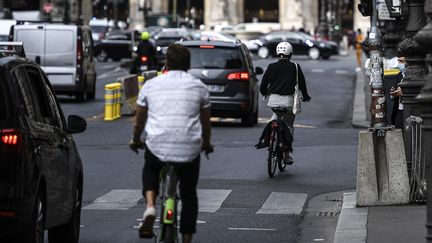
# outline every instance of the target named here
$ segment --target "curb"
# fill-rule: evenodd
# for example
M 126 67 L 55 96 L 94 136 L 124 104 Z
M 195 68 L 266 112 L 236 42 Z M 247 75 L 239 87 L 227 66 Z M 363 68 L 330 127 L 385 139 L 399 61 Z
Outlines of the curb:
M 367 229 L 368 207 L 356 207 L 356 192 L 348 192 L 343 194 L 343 202 L 341 211 L 336 228 L 334 239 L 334 243 L 344 243 L 348 242 L 353 243 L 366 243 L 367 237 Z
M 368 128 L 370 127 L 370 123 L 367 119 L 366 108 L 366 104 L 365 81 L 365 75 L 363 69 L 356 71 L 356 76 L 355 91 L 354 96 L 353 109 L 352 126 L 355 128 Z

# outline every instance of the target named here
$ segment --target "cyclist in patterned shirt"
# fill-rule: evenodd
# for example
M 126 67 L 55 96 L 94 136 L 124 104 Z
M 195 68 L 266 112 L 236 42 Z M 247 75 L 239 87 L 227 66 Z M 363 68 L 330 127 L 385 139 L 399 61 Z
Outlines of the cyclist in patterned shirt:
M 129 144 L 130 148 L 137 153 L 139 148 L 146 147 L 145 156 L 145 163 L 142 174 L 143 194 L 146 200 L 146 209 L 143 215 L 143 220 L 139 228 L 139 237 L 144 238 L 153 237 L 153 224 L 156 216 L 155 203 L 159 188 L 159 172 L 165 162 L 177 163 L 176 169 L 179 180 L 180 195 L 182 206 L 180 228 L 183 238 L 183 242 L 188 243 L 192 241 L 192 236 L 196 231 L 196 225 L 198 210 L 197 187 L 200 163 L 200 152 L 210 153 L 214 150 L 210 140 L 211 133 L 210 116 L 210 101 L 208 88 L 204 83 L 187 72 L 190 67 L 190 53 L 187 48 L 179 44 L 171 44 L 167 50 L 166 61 L 167 73 L 149 80 L 145 83 L 138 96 L 136 118 L 132 139 Z M 145 140 L 141 141 L 141 135 L 144 130 Z

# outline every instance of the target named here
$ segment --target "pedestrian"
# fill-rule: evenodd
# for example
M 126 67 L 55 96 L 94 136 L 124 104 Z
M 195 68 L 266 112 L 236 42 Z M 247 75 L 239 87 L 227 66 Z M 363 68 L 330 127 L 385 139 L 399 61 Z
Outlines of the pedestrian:
M 136 56 L 133 61 L 129 72 L 131 74 L 139 74 L 141 70 L 141 59 L 142 57 L 146 57 L 147 61 L 147 67 L 150 71 L 151 70 L 157 69 L 156 50 L 153 44 L 150 40 L 151 36 L 149 32 L 145 31 L 143 31 L 140 36 L 140 40 L 137 47 L 136 52 Z
M 355 39 L 356 56 L 357 60 L 357 69 L 360 69 L 362 65 L 362 46 L 364 38 L 362 34 L 360 27 L 357 31 Z
M 166 63 L 167 73 L 156 77 L 147 81 L 139 92 L 133 135 L 129 145 L 132 150 L 138 153 L 138 149 L 145 146 L 145 162 L 142 175 L 143 193 L 146 203 L 146 209 L 143 215 L 143 220 L 139 228 L 139 235 L 143 238 L 153 237 L 153 225 L 156 215 L 155 200 L 159 192 L 159 173 L 165 161 L 175 163 L 179 182 L 180 196 L 182 203 L 180 230 L 184 243 L 191 243 L 193 235 L 196 231 L 196 225 L 198 210 L 197 188 L 200 164 L 200 152 L 203 151 L 207 154 L 213 152 L 213 147 L 210 141 L 211 132 L 210 117 L 210 101 L 208 88 L 204 83 L 187 72 L 190 67 L 190 53 L 187 48 L 179 44 L 172 44 L 167 48 Z M 143 129 L 146 136 L 144 141 L 140 140 Z
M 390 90 L 390 95 L 393 100 L 393 108 L 391 118 L 391 123 L 396 127 L 394 128 L 402 129 L 404 124 L 403 119 L 403 105 L 401 99 L 403 95 L 402 89 L 399 85 L 397 88 L 393 87 Z M 401 77 L 399 83 L 398 81 L 398 85 L 405 75 L 406 67 L 406 58 L 404 54 L 398 54 L 397 61 L 398 59 L 398 69 L 399 69 L 401 73 Z
M 295 114 L 293 113 L 294 97 L 295 89 L 298 79 L 298 87 L 301 92 L 303 101 L 307 102 L 311 100 L 311 98 L 308 94 L 304 75 L 299 64 L 291 62 L 291 58 L 293 50 L 292 46 L 287 42 L 282 42 L 277 45 L 276 50 L 278 61 L 274 63 L 269 64 L 264 74 L 260 87 L 260 93 L 264 96 L 269 97 L 268 106 L 271 107 L 281 107 L 288 108 L 286 112 L 281 115 L 287 126 L 290 129 L 292 137 L 294 130 L 293 126 L 295 118 Z M 291 164 L 293 163 L 292 157 L 289 155 L 289 151 L 284 152 L 284 163 Z M 277 118 L 276 114 L 273 113 L 272 120 Z

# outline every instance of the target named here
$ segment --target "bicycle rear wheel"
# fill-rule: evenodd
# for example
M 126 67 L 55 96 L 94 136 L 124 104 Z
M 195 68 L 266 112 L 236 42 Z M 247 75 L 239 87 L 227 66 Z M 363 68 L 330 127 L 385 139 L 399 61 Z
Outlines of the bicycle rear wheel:
M 175 230 L 174 225 L 170 224 L 171 225 L 166 224 L 164 225 L 163 234 L 163 243 L 176 243 L 176 238 L 175 234 L 176 234 Z
M 278 140 L 277 133 L 274 129 L 271 133 L 269 145 L 268 150 L 269 151 L 268 158 L 268 173 L 269 177 L 273 177 L 275 173 L 278 162 L 277 150 Z

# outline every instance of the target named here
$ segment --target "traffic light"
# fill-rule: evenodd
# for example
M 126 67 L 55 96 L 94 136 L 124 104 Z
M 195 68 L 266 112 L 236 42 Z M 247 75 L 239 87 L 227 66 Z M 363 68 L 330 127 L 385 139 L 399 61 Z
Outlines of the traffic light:
M 373 0 L 361 0 L 360 4 L 357 5 L 358 9 L 362 15 L 362 16 L 366 17 L 367 16 L 372 16 L 373 14 Z

